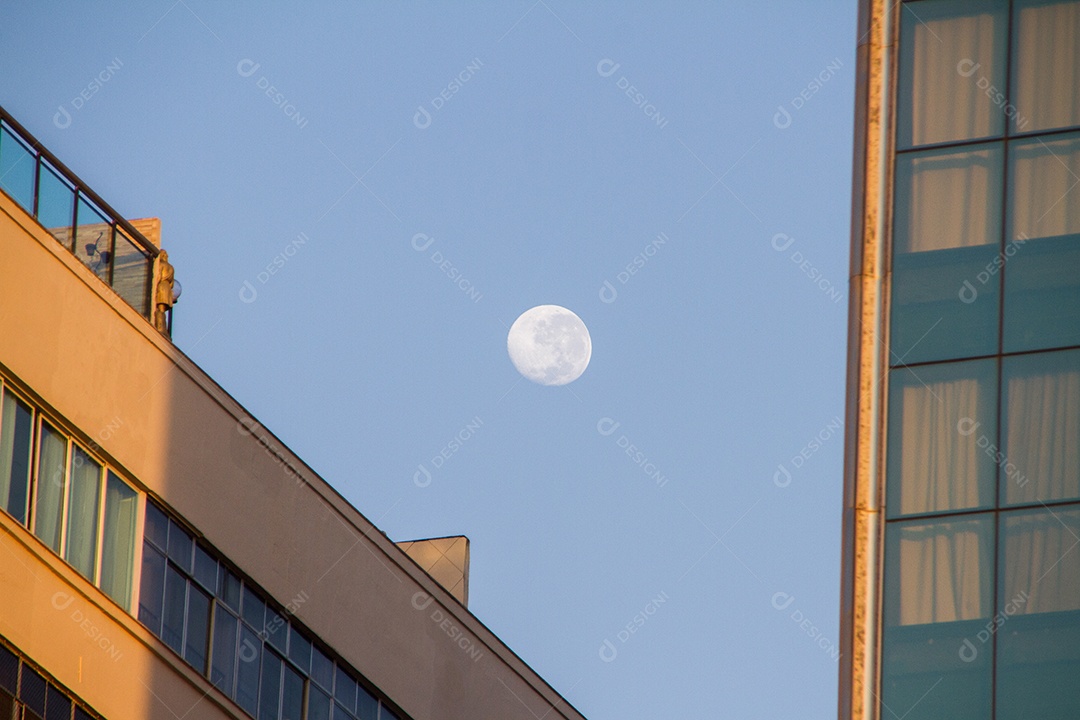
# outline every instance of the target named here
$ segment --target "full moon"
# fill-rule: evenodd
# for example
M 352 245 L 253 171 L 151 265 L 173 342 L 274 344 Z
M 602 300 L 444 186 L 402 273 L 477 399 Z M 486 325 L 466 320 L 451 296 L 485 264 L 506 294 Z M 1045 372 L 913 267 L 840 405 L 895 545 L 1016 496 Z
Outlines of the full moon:
M 583 321 L 572 311 L 557 305 L 541 305 L 526 311 L 515 321 L 510 329 L 507 341 L 508 353 L 516 369 L 526 378 L 536 383 L 551 386 L 565 385 L 579 378 L 587 367 L 591 358 L 591 337 Z

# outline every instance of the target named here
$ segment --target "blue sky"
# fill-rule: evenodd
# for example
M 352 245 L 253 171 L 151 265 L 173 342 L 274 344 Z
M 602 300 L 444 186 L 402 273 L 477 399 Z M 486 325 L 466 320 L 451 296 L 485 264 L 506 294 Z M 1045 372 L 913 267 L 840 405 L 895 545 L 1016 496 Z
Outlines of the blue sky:
M 185 292 L 175 314 L 175 343 L 394 540 L 466 533 L 472 540 L 471 610 L 589 718 L 836 716 L 842 438 L 856 3 L 529 3 L 228 3 L 163 0 L 100 8 L 70 1 L 0 7 L 0 103 L 122 214 L 163 219 L 163 240 Z M 521 311 L 540 304 L 564 305 L 582 317 L 593 337 L 593 360 L 582 378 L 566 387 L 542 387 L 521 379 L 506 356 L 506 333 Z M 431 462 L 458 437 L 442 464 Z M 422 464 L 431 480 L 415 481 Z

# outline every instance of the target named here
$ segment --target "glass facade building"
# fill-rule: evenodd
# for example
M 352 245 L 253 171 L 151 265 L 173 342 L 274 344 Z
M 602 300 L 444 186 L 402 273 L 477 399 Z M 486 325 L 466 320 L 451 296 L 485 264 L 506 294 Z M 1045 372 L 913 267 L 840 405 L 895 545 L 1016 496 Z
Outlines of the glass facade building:
M 848 410 L 857 420 L 847 444 L 844 607 L 845 641 L 852 656 L 841 671 L 841 718 L 970 719 L 1080 718 L 1080 471 L 1080 2 L 1073 0 L 913 0 L 899 4 L 863 2 L 864 43 L 860 59 L 866 71 L 856 115 L 863 134 L 856 153 L 856 201 Z

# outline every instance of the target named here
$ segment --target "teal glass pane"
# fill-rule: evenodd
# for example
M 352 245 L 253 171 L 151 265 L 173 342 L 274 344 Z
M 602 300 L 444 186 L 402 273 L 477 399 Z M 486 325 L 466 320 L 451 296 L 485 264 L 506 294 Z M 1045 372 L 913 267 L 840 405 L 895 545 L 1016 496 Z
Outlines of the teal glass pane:
M 69 485 L 70 493 L 68 501 L 67 527 L 64 558 L 71 564 L 86 578 L 94 581 L 98 534 L 97 527 L 101 489 L 101 466 L 80 448 L 76 447 L 72 453 Z
M 1003 345 L 1006 352 L 1042 349 L 1080 344 L 1080 134 L 1070 134 L 1054 138 L 1012 142 L 1010 147 L 1009 198 L 1009 241 L 1006 246 L 1006 256 Z
M 999 545 L 1001 560 L 997 614 L 987 633 L 997 636 L 997 720 L 1020 720 L 1024 718 L 1080 718 L 1080 645 L 1080 554 L 1076 547 L 1080 533 L 1080 509 L 1059 509 L 1012 512 L 1002 515 Z
M 38 470 L 35 488 L 34 534 L 55 552 L 60 553 L 60 543 L 64 493 L 66 484 L 67 446 L 67 439 L 46 423 L 42 423 L 39 445 Z
M 88 201 L 84 196 L 80 195 L 78 201 L 76 224 L 75 255 L 100 278 L 108 283 L 109 267 L 112 256 L 112 228 L 104 214 Z
M 36 160 L 32 152 L 6 128 L 0 128 L 0 188 L 14 199 L 29 213 L 33 214 L 34 180 Z
M 1002 386 L 1002 451 L 997 461 L 1001 504 L 1015 504 L 1080 499 L 1080 349 L 1010 357 L 1003 361 Z
M 129 609 L 132 589 L 138 494 L 109 470 L 107 474 L 106 487 L 104 523 L 102 535 L 102 550 L 100 588 L 125 609 Z
M 1013 51 L 1010 116 L 1012 133 L 1029 132 L 1080 125 L 1080 94 L 1076 90 L 1080 85 L 1080 3 L 1075 0 L 1017 0 L 1014 4 Z
M 889 523 L 886 533 L 885 583 L 881 689 L 881 717 L 902 717 L 906 720 L 983 720 L 991 716 L 992 648 L 979 643 L 977 634 L 992 614 L 993 542 L 994 514 L 988 513 L 957 520 L 938 522 L 910 521 Z
M 150 307 L 149 298 L 152 269 L 152 260 L 124 231 L 118 228 L 115 235 L 112 284 L 115 291 L 130 305 L 149 319 Z
M 27 520 L 27 506 L 31 461 L 32 423 L 32 411 L 30 407 L 21 402 L 10 393 L 5 391 L 2 400 L 2 414 L 0 414 L 0 506 L 19 522 L 25 525 Z
M 897 157 L 895 190 L 890 363 L 894 365 L 994 354 L 997 349 L 999 303 L 1002 166 L 1003 153 L 1001 143 L 984 144 L 967 151 L 937 150 L 903 154 Z
M 74 215 L 75 191 L 62 177 L 43 160 L 39 180 L 37 220 L 66 248 L 71 249 L 73 239 L 72 226 Z
M 996 444 L 997 388 L 996 361 L 989 359 L 891 370 L 890 375 L 886 506 L 888 518 L 921 513 L 993 507 L 995 495 L 995 466 L 993 458 L 985 449 Z
M 1005 0 L 929 0 L 925 2 L 903 4 L 900 10 L 900 54 L 897 131 L 897 146 L 902 149 L 928 144 L 1001 136 L 1004 129 L 1004 106 L 986 93 L 991 86 L 1004 92 L 1007 13 Z

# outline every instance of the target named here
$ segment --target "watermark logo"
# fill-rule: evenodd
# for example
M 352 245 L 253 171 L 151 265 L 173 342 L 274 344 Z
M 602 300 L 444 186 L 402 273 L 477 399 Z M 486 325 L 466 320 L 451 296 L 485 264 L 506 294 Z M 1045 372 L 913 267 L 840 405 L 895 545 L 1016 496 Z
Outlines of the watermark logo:
M 298 486 L 307 485 L 306 481 L 281 450 L 277 449 L 268 433 L 262 425 L 252 418 L 246 416 L 238 421 L 236 427 L 239 435 L 255 437 L 262 447 L 265 454 L 280 468 L 287 478 L 293 479 Z
M 1009 118 L 1015 120 L 1015 126 L 1018 131 L 1024 131 L 1031 119 L 1021 117 L 1016 107 L 1006 101 L 1005 91 L 994 86 L 989 78 L 979 72 L 981 65 L 968 57 L 958 62 L 956 68 L 958 75 L 967 78 L 976 77 L 976 86 L 983 91 L 995 106 Z
M 429 259 L 442 273 L 474 303 L 481 301 L 482 295 L 471 281 L 465 277 L 461 270 L 448 259 L 443 256 L 442 252 L 436 249 L 431 252 Z M 435 238 L 424 233 L 417 233 L 412 238 L 411 245 L 416 252 L 425 253 L 435 242 Z
M 984 452 L 1001 469 L 1005 472 L 1006 477 L 1015 482 L 1018 487 L 1024 487 L 1029 481 L 1007 457 L 1005 453 L 999 448 L 985 435 L 980 433 L 976 440 L 976 446 Z M 957 424 L 957 430 L 959 434 L 966 437 L 974 435 L 982 424 L 970 417 L 962 417 Z
M 75 598 L 72 594 L 62 591 L 57 591 L 51 598 L 51 605 L 57 611 L 66 613 L 85 635 L 114 662 L 121 660 L 122 654 L 115 644 L 105 635 L 79 607 L 73 607 Z M 70 609 L 70 613 L 66 612 Z
M 632 443 L 623 433 L 614 442 L 631 460 L 634 464 L 641 468 L 642 472 L 655 483 L 656 487 L 661 488 L 667 484 L 668 479 L 649 458 L 645 455 L 644 451 Z M 603 417 L 598 422 L 596 427 L 599 434 L 604 437 L 611 437 L 622 424 L 609 417 Z
M 305 233 L 301 232 L 291 241 L 256 275 L 256 279 L 260 286 L 265 285 L 279 272 L 285 267 L 288 262 L 299 252 L 299 248 L 305 245 L 309 239 Z M 246 304 L 254 303 L 258 297 L 258 291 L 255 285 L 246 278 L 238 293 L 239 299 Z
M 1013 257 L 1030 238 L 1025 233 L 1020 233 L 1018 237 L 1007 244 L 1002 252 L 998 254 L 974 277 L 980 288 L 997 275 L 1009 258 Z M 969 280 L 964 280 L 962 285 L 958 292 L 959 299 L 966 304 L 974 303 L 979 295 L 978 288 Z
M 658 611 L 661 605 L 665 604 L 670 599 L 665 590 L 661 591 L 657 597 L 653 598 L 618 631 L 615 636 L 619 643 L 617 647 L 609 638 L 605 638 L 599 647 L 598 654 L 601 660 L 606 663 L 615 662 L 619 653 L 618 647 L 627 643 Z
M 69 103 L 74 112 L 80 111 L 115 75 L 123 65 L 122 59 L 116 57 L 97 74 L 89 82 Z M 64 130 L 71 126 L 74 118 L 65 105 L 60 105 L 53 118 L 54 125 L 59 129 Z
M 438 113 L 475 75 L 485 65 L 480 58 L 476 57 L 462 70 L 448 82 L 446 86 L 434 97 L 429 102 L 433 112 L 429 112 L 424 105 L 418 106 L 417 111 L 414 115 L 413 120 L 414 126 L 421 130 L 429 128 L 433 121 L 433 113 Z
M 1022 591 L 1001 609 L 984 627 L 975 636 L 979 643 L 978 647 L 968 638 L 964 639 L 962 644 L 958 651 L 958 655 L 963 662 L 970 663 L 976 660 L 979 654 L 979 648 L 991 639 L 1009 618 L 1020 611 L 1030 597 L 1026 592 Z
M 670 238 L 662 232 L 657 235 L 656 239 L 647 244 L 641 253 L 634 256 L 630 262 L 626 264 L 624 269 L 615 274 L 616 280 L 622 285 L 626 285 L 659 252 L 659 248 L 667 244 Z M 618 296 L 618 289 L 606 278 L 599 291 L 599 297 L 602 302 L 608 304 L 615 302 Z
M 442 468 L 447 461 L 462 448 L 465 443 L 478 432 L 483 423 L 480 417 L 476 416 L 471 420 L 450 439 L 430 461 L 431 467 L 436 471 Z M 433 474 L 424 464 L 420 464 L 413 476 L 414 483 L 417 487 L 425 488 L 431 485 Z
M 822 632 L 804 613 L 801 609 L 795 607 L 790 614 L 790 619 L 827 655 L 836 663 L 839 659 L 841 654 L 837 645 L 824 636 Z M 795 596 L 786 592 L 778 591 L 771 598 L 772 607 L 777 611 L 784 612 L 795 603 Z
M 834 58 L 791 99 L 787 105 L 779 105 L 773 119 L 774 126 L 782 130 L 786 129 L 791 126 L 793 119 L 792 112 L 798 112 L 832 79 L 843 66 L 842 61 L 838 58 Z M 787 110 L 789 105 L 793 111 Z
M 255 84 L 258 89 L 262 90 L 272 103 L 280 109 L 286 117 L 294 122 L 298 128 L 303 129 L 308 123 L 308 119 L 302 116 L 294 105 L 265 76 L 260 75 Z M 236 68 L 239 76 L 243 78 L 250 78 L 258 71 L 261 65 L 253 60 L 246 58 L 239 61 Z
M 840 303 L 844 294 L 815 266 L 798 250 L 794 250 L 789 253 L 788 257 L 805 276 L 835 304 Z M 795 242 L 795 238 L 784 233 L 777 233 L 772 237 L 771 246 L 775 251 L 785 253 Z
M 843 423 L 839 416 L 835 416 L 823 426 L 799 452 L 790 459 L 789 463 L 793 469 L 798 470 L 836 434 L 842 429 Z M 793 474 L 784 463 L 780 463 L 774 475 L 774 484 L 778 487 L 787 487 L 792 483 Z
M 483 655 L 481 647 L 466 631 L 454 624 L 451 618 L 438 607 L 434 607 L 428 615 L 431 621 L 439 627 L 451 640 L 459 648 L 475 663 L 479 661 Z M 419 591 L 412 595 L 411 602 L 412 607 L 419 611 L 425 611 L 433 604 L 433 598 L 427 592 Z
M 654 104 L 647 99 L 641 91 L 624 76 L 620 76 L 616 82 L 616 87 L 624 92 L 634 105 L 640 109 L 646 117 L 654 121 L 655 125 L 661 129 L 665 128 L 669 122 L 668 118 L 661 114 Z M 603 78 L 610 78 L 622 65 L 606 58 L 599 61 L 596 68 L 598 75 Z

